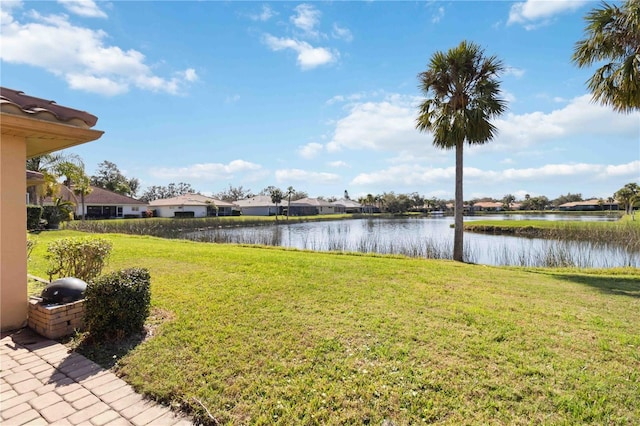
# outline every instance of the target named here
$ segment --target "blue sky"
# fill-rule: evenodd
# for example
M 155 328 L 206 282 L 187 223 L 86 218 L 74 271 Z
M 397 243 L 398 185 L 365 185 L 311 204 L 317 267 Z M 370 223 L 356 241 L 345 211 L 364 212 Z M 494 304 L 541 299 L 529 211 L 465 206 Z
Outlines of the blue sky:
M 465 198 L 545 195 L 552 199 L 568 192 L 605 198 L 629 182 L 640 182 L 640 113 L 623 115 L 591 102 L 585 83 L 594 69 L 579 69 L 570 62 L 574 44 L 584 36 L 584 14 L 600 3 L 580 0 L 526 1 L 333 2 L 95 1 L 3 1 L 1 7 L 1 85 L 97 115 L 97 128 L 106 131 L 101 140 L 68 150 L 83 157 L 88 174 L 93 174 L 102 160 L 112 161 L 128 176 L 140 179 L 142 192 L 147 186 L 186 181 L 202 193 L 216 193 L 234 185 L 257 192 L 270 185 L 307 191 L 311 196 L 341 196 L 346 188 L 352 197 L 393 191 L 399 193 L 417 192 L 428 197 L 454 198 L 455 152 L 434 149 L 431 136 L 414 130 L 417 106 L 422 99 L 417 78 L 435 51 L 451 49 L 465 39 L 480 44 L 488 55 L 496 55 L 507 67 L 500 80 L 509 111 L 494 122 L 500 132 L 491 143 L 465 150 Z

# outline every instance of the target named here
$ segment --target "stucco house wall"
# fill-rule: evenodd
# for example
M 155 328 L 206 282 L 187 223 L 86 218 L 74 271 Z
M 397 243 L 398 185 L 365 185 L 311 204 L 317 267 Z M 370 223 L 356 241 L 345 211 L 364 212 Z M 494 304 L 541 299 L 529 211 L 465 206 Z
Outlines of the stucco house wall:
M 278 214 L 283 215 L 283 209 L 286 208 L 287 203 L 285 201 L 277 206 L 272 202 L 270 196 L 259 195 L 243 200 L 239 200 L 235 202 L 236 206 L 240 209 L 242 215 L 253 216 L 266 216 Z
M 10 330 L 22 327 L 26 321 L 28 307 L 27 292 L 26 225 L 26 210 L 25 206 L 26 178 L 24 167 L 26 156 L 26 145 L 24 137 L 4 134 L 4 128 L 0 144 L 0 188 L 2 195 L 0 199 L 0 222 L 1 226 L 0 235 L 0 276 L 1 326 L 2 330 Z
M 154 210 L 157 217 L 173 218 L 177 212 L 194 212 L 194 217 L 223 216 L 229 216 L 233 214 L 233 204 L 211 197 L 200 194 L 185 194 L 176 197 L 154 200 L 149 203 L 149 209 Z
M 175 217 L 175 212 L 194 212 L 194 217 L 207 217 L 207 210 L 206 206 L 161 206 L 155 207 L 151 206 L 151 208 L 156 211 L 157 217 L 171 218 Z
M 25 163 L 27 159 L 77 145 L 100 138 L 104 132 L 92 129 L 98 118 L 85 112 L 58 105 L 51 101 L 32 97 L 11 89 L 0 86 L 0 194 L 0 259 L 0 330 L 5 331 L 17 329 L 26 325 L 28 309 L 27 283 L 26 234 L 26 195 L 27 181 L 25 171 Z

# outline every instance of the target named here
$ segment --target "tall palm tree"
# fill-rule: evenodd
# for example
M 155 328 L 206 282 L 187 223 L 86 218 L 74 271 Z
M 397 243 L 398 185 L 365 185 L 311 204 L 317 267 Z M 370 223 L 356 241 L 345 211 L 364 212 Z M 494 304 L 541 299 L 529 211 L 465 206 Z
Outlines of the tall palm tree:
M 280 189 L 278 188 L 274 188 L 276 189 L 271 190 L 270 197 L 271 195 L 271 201 L 275 204 L 276 208 L 276 211 L 275 216 L 276 222 L 278 221 L 279 205 L 282 201 L 284 195 Z
M 295 193 L 295 189 L 291 186 L 289 186 L 285 194 L 286 194 L 288 198 L 287 215 L 287 222 L 289 219 L 290 214 L 290 210 L 291 196 Z
M 485 57 L 483 50 L 475 43 L 463 41 L 456 47 L 449 49 L 446 53 L 439 51 L 433 54 L 426 71 L 419 73 L 420 87 L 426 99 L 419 107 L 419 115 L 417 119 L 417 128 L 421 131 L 432 133 L 434 146 L 443 149 L 456 149 L 455 208 L 455 228 L 453 260 L 463 261 L 463 148 L 465 141 L 471 145 L 486 143 L 493 138 L 497 129 L 489 120 L 499 115 L 506 109 L 506 102 L 500 98 L 499 81 L 496 79 L 505 66 L 495 56 Z
M 372 214 L 373 212 L 373 208 L 375 201 L 375 197 L 371 194 L 367 194 L 366 198 L 366 202 L 369 207 L 369 214 Z
M 640 0 L 627 0 L 621 5 L 603 3 L 600 8 L 595 8 L 586 15 L 585 19 L 587 23 L 585 30 L 586 38 L 576 43 L 572 59 L 575 64 L 582 68 L 600 62 L 605 62 L 587 82 L 589 88 L 595 100 L 605 105 L 609 105 L 618 112 L 631 112 L 635 110 L 640 110 Z

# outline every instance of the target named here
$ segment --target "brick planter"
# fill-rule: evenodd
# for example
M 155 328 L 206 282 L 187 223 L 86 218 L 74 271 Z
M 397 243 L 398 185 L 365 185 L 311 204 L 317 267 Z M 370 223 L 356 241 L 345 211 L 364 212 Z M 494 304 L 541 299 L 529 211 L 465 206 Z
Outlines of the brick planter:
M 85 307 L 84 307 L 85 299 L 74 302 L 60 305 L 45 305 L 41 304 L 39 299 L 33 298 L 29 302 L 29 309 L 28 326 L 39 334 L 50 339 L 56 339 L 73 334 L 77 330 L 82 330 L 84 326 Z

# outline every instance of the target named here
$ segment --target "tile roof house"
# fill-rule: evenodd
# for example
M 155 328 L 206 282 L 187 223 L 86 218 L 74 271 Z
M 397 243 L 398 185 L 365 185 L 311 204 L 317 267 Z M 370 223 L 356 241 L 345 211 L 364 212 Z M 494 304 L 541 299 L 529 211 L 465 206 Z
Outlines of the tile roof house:
M 153 200 L 149 204 L 149 208 L 155 211 L 155 216 L 160 217 L 196 217 L 219 216 L 231 216 L 236 208 L 234 204 L 210 197 L 199 194 L 186 194 L 180 196 L 164 199 Z
M 305 215 L 304 213 L 300 214 L 295 212 L 294 208 L 307 208 L 303 210 L 305 210 L 306 214 L 316 215 L 317 214 L 335 214 L 336 206 L 333 204 L 327 201 L 315 198 L 305 198 L 297 200 L 291 202 L 291 215 Z M 311 206 L 311 210 L 307 209 Z
M 335 213 L 362 213 L 364 207 L 359 203 L 353 200 L 347 199 L 341 199 L 331 203 L 336 206 Z
M 91 193 L 84 195 L 84 209 L 85 217 L 91 219 L 101 219 L 120 218 L 143 217 L 148 207 L 148 203 L 120 194 L 99 187 L 91 186 Z M 69 201 L 75 205 L 75 217 L 82 217 L 83 211 L 82 195 L 76 193 L 70 188 L 64 185 L 60 185 L 56 197 L 64 200 Z M 55 202 L 52 197 L 48 197 L 44 199 L 43 205 L 51 205 Z
M 148 207 L 148 203 L 98 187 L 91 186 L 91 192 L 84 196 L 84 212 L 87 218 L 110 218 L 143 217 Z M 83 213 L 83 208 L 81 200 L 81 196 L 76 194 L 77 204 L 76 215 L 80 217 Z
M 93 129 L 98 118 L 86 112 L 59 105 L 52 101 L 26 95 L 22 92 L 0 86 L 0 152 L 0 194 L 0 256 L 2 260 L 0 267 L 0 330 L 5 331 L 16 329 L 26 325 L 28 309 L 27 288 L 25 191 L 28 184 L 24 166 L 27 159 L 99 139 L 104 132 Z
M 500 211 L 504 209 L 504 204 L 501 202 L 477 202 L 473 204 L 473 210 L 476 211 Z
M 619 210 L 619 205 L 617 201 L 610 203 L 608 201 L 597 199 L 591 199 L 582 201 L 565 203 L 558 206 L 558 210 L 573 211 L 590 211 L 613 210 Z
M 277 206 L 271 200 L 271 196 L 265 195 L 256 196 L 241 200 L 236 201 L 235 204 L 239 208 L 243 215 L 252 216 L 269 216 L 278 214 L 279 215 L 283 215 L 283 210 L 288 203 L 285 201 Z

